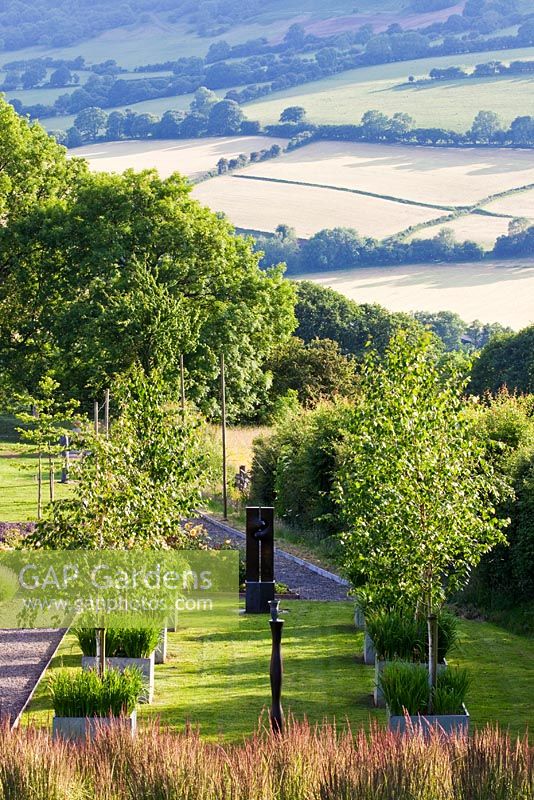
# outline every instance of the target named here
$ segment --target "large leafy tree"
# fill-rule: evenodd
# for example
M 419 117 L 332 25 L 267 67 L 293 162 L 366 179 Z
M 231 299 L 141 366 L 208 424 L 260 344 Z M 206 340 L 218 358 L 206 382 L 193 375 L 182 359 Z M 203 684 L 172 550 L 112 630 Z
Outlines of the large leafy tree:
M 76 159 L 67 159 L 65 150 L 61 147 L 37 124 L 30 124 L 28 120 L 17 115 L 13 107 L 0 98 L 0 216 L 3 226 L 17 220 L 29 209 L 52 198 L 64 197 L 70 192 L 76 179 L 87 171 L 86 163 Z M 0 251 L 0 282 L 4 277 L 8 254 L 3 247 Z
M 5 279 L 0 294 L 0 364 L 16 384 L 30 391 L 42 374 L 52 371 L 64 394 L 86 401 L 138 360 L 147 372 L 158 367 L 168 381 L 177 377 L 180 353 L 185 354 L 188 396 L 200 403 L 205 411 L 212 412 L 218 407 L 217 382 L 220 352 L 226 354 L 229 413 L 243 417 L 252 414 L 267 388 L 262 366 L 274 346 L 288 337 L 294 327 L 293 290 L 278 268 L 263 273 L 248 241 L 234 236 L 231 226 L 191 199 L 189 185 L 177 174 L 163 181 L 152 171 L 136 174 L 130 171 L 121 176 L 83 174 L 68 197 L 45 200 L 0 231 L 0 243 L 6 256 Z M 56 156 L 61 160 L 63 152 L 56 148 Z
M 508 492 L 508 486 L 495 472 L 464 409 L 462 376 L 453 373 L 443 374 L 434 358 L 429 334 L 425 334 L 416 346 L 400 333 L 392 342 L 382 362 L 371 352 L 361 371 L 361 399 L 356 405 L 341 452 L 338 482 L 338 497 L 342 507 L 347 531 L 343 538 L 346 567 L 355 585 L 361 586 L 368 597 L 392 603 L 403 599 L 425 610 L 429 620 L 429 641 L 431 684 L 435 682 L 435 654 L 437 650 L 435 615 L 449 594 L 462 586 L 482 556 L 505 539 L 503 532 L 506 523 L 497 517 L 496 504 Z
M 358 356 L 363 355 L 369 342 L 380 352 L 384 352 L 392 336 L 400 330 L 410 331 L 413 336 L 422 330 L 421 325 L 409 314 L 391 312 L 376 304 L 359 304 L 349 299 L 332 289 L 307 281 L 297 283 L 297 303 L 295 309 L 298 325 L 296 334 L 306 342 L 312 342 L 315 338 L 335 340 L 339 345 L 342 353 Z

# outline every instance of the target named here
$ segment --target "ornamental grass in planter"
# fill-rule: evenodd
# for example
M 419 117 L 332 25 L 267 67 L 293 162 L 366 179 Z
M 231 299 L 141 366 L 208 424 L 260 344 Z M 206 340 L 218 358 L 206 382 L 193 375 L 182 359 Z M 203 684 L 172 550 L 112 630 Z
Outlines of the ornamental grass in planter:
M 454 668 L 448 666 L 438 673 L 436 686 L 431 692 L 429 686 L 428 671 L 423 665 L 400 662 L 391 662 L 384 667 L 379 677 L 379 684 L 385 699 L 388 716 L 388 727 L 397 732 L 408 732 L 420 729 L 425 732 L 432 728 L 437 728 L 447 733 L 467 733 L 469 726 L 469 715 L 465 706 L 465 700 L 469 689 L 470 679 L 466 670 Z
M 428 649 L 427 620 L 417 616 L 413 610 L 406 609 L 368 611 L 366 619 L 367 632 L 373 642 L 376 653 L 375 666 L 374 701 L 377 706 L 384 705 L 384 698 L 380 686 L 379 677 L 386 664 L 398 660 L 416 664 L 428 661 Z M 442 670 L 446 665 L 446 657 L 458 640 L 458 618 L 449 611 L 443 610 L 438 617 L 438 670 Z
M 94 670 L 83 670 L 74 674 L 66 671 L 61 671 L 52 675 L 49 680 L 49 687 L 54 711 L 53 730 L 53 737 L 76 738 L 85 738 L 93 736 L 100 725 L 109 725 L 115 721 L 124 725 L 133 733 L 136 727 L 136 714 L 135 709 L 144 688 L 143 677 L 139 670 L 128 668 L 121 672 L 109 669 L 102 677 Z
M 123 671 L 128 668 L 137 668 L 143 676 L 145 686 L 141 700 L 145 702 L 152 703 L 154 691 L 154 669 L 155 659 L 154 652 L 160 643 L 161 631 L 161 626 L 155 624 L 142 626 L 118 628 L 106 628 L 106 641 L 105 650 L 107 667 L 112 670 Z M 73 630 L 77 638 L 83 654 L 82 661 L 82 669 L 93 669 L 97 666 L 96 659 L 96 637 L 95 628 L 89 627 L 80 627 Z

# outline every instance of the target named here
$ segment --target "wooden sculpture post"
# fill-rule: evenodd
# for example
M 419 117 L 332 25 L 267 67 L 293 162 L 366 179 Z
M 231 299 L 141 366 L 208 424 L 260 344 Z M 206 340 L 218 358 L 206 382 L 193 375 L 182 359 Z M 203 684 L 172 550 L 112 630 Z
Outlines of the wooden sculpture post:
M 272 701 L 270 712 L 270 717 L 271 727 L 273 732 L 279 734 L 283 732 L 284 717 L 281 702 L 281 696 L 283 673 L 283 666 L 281 648 L 281 643 L 284 620 L 278 618 L 279 602 L 273 599 L 270 603 L 271 616 L 270 623 L 272 639 L 272 649 L 270 667 L 270 677 Z

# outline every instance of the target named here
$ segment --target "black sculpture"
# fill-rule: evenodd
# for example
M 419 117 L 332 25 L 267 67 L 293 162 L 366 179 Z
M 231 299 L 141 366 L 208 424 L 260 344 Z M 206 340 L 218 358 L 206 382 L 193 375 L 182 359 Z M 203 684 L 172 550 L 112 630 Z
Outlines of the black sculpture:
M 246 512 L 246 592 L 245 607 L 247 613 L 269 613 L 269 603 L 274 600 L 275 593 L 274 572 L 274 509 L 270 507 L 265 508 L 257 507 L 247 507 Z
M 281 649 L 281 642 L 284 620 L 278 618 L 279 605 L 279 601 L 273 600 L 270 603 L 271 616 L 270 623 L 272 639 L 272 650 L 270 666 L 270 677 L 272 700 L 270 715 L 271 727 L 273 732 L 279 734 L 283 733 L 283 725 L 284 721 L 283 712 L 281 704 L 281 695 L 283 671 L 283 667 Z

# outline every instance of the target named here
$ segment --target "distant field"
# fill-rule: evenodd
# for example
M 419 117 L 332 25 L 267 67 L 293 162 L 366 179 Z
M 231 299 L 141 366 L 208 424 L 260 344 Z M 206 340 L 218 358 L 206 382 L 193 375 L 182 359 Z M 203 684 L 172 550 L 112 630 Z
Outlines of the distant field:
M 485 206 L 484 209 L 495 213 L 511 214 L 516 217 L 525 217 L 534 220 L 534 190 L 529 191 L 497 200 Z
M 381 238 L 400 232 L 416 224 L 429 223 L 442 217 L 455 207 L 475 205 L 490 195 L 534 182 L 534 152 L 525 150 L 432 148 L 356 143 L 319 142 L 274 159 L 250 166 L 232 175 L 216 177 L 195 187 L 193 196 L 213 210 L 224 212 L 236 227 L 273 232 L 281 222 L 294 226 L 300 237 L 307 237 L 326 227 L 353 227 L 365 235 Z M 177 170 L 192 177 L 213 168 L 221 157 L 230 157 L 271 146 L 276 140 L 263 137 L 228 137 L 223 138 L 159 141 L 132 141 L 91 145 L 70 151 L 72 155 L 87 157 L 93 170 L 121 172 L 128 168 L 157 168 L 164 177 Z M 499 234 L 506 232 L 509 220 L 505 218 L 471 215 L 448 223 L 460 239 L 473 239 L 490 248 Z M 489 205 L 487 210 L 512 216 L 526 216 L 527 204 L 534 204 L 529 191 Z M 417 236 L 434 235 L 442 225 L 418 231 Z
M 489 195 L 523 185 L 534 183 L 534 151 L 516 150 L 463 148 L 442 148 L 338 142 L 319 142 L 296 150 L 277 159 L 248 167 L 239 174 L 344 187 L 438 205 L 471 205 Z
M 263 181 L 244 180 L 230 176 L 215 178 L 197 185 L 192 193 L 195 198 L 215 211 L 223 211 L 233 224 L 240 228 L 273 231 L 282 222 L 295 228 L 298 236 L 307 237 L 326 227 L 352 227 L 365 235 L 382 238 L 401 231 L 415 223 L 432 220 L 440 214 L 434 210 L 334 190 L 303 186 L 291 186 Z
M 310 280 L 329 287 L 360 303 L 378 303 L 393 311 L 413 311 L 418 310 L 435 311 L 446 310 L 455 311 L 466 321 L 477 319 L 487 322 L 497 321 L 516 330 L 534 322 L 534 260 L 515 260 L 508 262 L 489 262 L 466 264 L 447 264 L 416 265 L 381 268 L 364 268 L 326 273 L 305 274 L 296 278 Z
M 453 232 L 458 241 L 472 240 L 489 250 L 493 248 L 496 238 L 507 233 L 510 220 L 509 218 L 490 217 L 483 215 L 471 214 L 466 216 L 462 216 L 450 222 L 428 227 L 414 234 L 410 238 L 428 238 L 438 234 L 440 230 L 444 228 Z
M 460 66 L 471 66 L 492 60 L 510 61 L 534 59 L 534 47 L 518 49 L 455 55 L 399 62 L 352 70 L 321 80 L 276 93 L 265 99 L 246 104 L 245 109 L 249 117 L 265 123 L 275 122 L 284 108 L 290 105 L 301 105 L 305 107 L 311 120 L 318 123 L 358 123 L 365 110 L 376 109 L 390 115 L 398 111 L 409 113 L 420 126 L 441 126 L 462 131 L 470 127 L 477 110 L 495 110 L 507 124 L 518 114 L 529 113 L 524 109 L 531 108 L 534 89 L 534 77 L 479 79 L 438 83 L 427 86 L 399 86 L 407 81 L 409 74 L 419 78 L 427 77 L 433 67 Z
M 223 39 L 232 44 L 263 36 L 273 39 L 281 38 L 294 19 L 296 12 L 293 11 L 265 24 L 253 23 L 237 26 L 217 37 L 206 38 L 197 36 L 186 23 L 170 24 L 161 15 L 151 15 L 151 22 L 144 24 L 112 29 L 90 40 L 67 47 L 57 48 L 39 46 L 1 53 L 2 62 L 46 56 L 69 59 L 81 55 L 93 64 L 113 57 L 121 66 L 130 67 L 169 60 L 195 55 L 204 56 L 212 42 Z
M 157 168 L 163 178 L 177 171 L 192 178 L 215 167 L 221 157 L 229 158 L 270 147 L 277 142 L 283 147 L 287 140 L 262 137 L 222 137 L 185 140 L 132 141 L 104 143 L 76 148 L 69 151 L 69 155 L 88 159 L 92 171 L 107 172 L 122 172 L 130 167 L 139 170 L 151 168 Z

